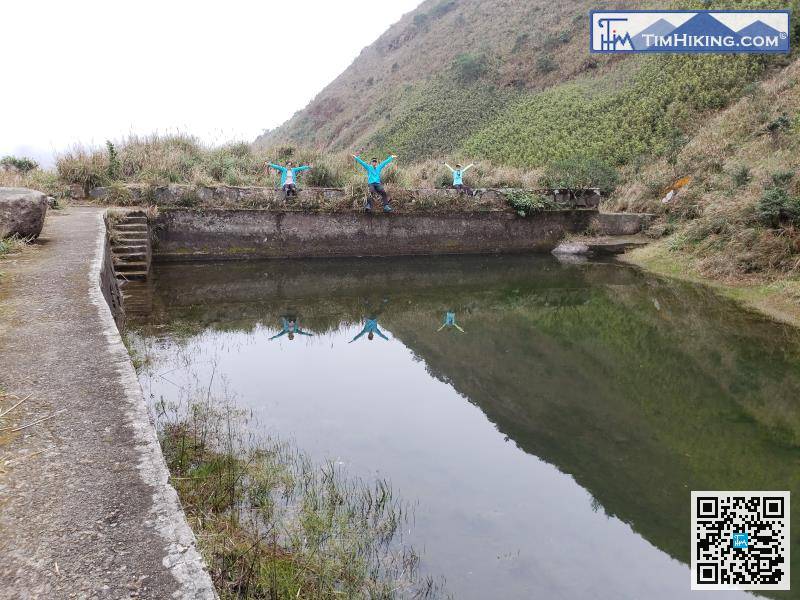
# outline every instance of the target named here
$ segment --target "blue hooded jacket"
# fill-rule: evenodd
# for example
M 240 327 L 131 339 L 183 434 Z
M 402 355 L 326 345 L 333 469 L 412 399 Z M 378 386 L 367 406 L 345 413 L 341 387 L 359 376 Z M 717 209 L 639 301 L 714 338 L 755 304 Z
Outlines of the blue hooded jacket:
M 447 327 L 454 327 L 464 334 L 464 330 L 456 323 L 456 316 L 455 312 L 450 311 L 446 312 L 444 321 L 441 327 L 436 331 L 440 331 Z
M 285 183 L 287 178 L 287 173 L 288 169 L 285 167 L 271 163 L 270 162 L 269 166 L 277 170 L 281 173 L 281 179 L 280 184 L 281 188 Z M 291 169 L 295 185 L 298 181 L 297 174 L 303 171 L 310 169 L 312 167 L 306 166 L 302 166 L 300 167 L 296 167 Z
M 295 320 L 293 326 L 286 317 L 282 317 L 283 328 L 279 333 L 269 338 L 270 341 L 278 338 L 289 333 L 310 336 L 314 335 L 300 329 L 300 327 Z
M 368 177 L 368 184 L 381 184 L 381 171 L 389 164 L 393 161 L 393 157 L 391 156 L 384 160 L 384 161 L 373 167 L 371 163 L 367 163 L 358 156 L 354 156 L 354 159 L 367 171 Z
M 349 343 L 351 343 L 357 340 L 363 336 L 368 333 L 373 333 L 377 335 L 385 340 L 390 340 L 378 327 L 377 317 L 372 319 L 367 319 L 363 328 L 361 332 L 354 337 Z
M 445 164 L 452 173 L 453 175 L 453 185 L 463 185 L 463 175 L 466 171 L 475 165 L 470 164 L 462 169 L 455 169 L 451 167 L 445 163 Z

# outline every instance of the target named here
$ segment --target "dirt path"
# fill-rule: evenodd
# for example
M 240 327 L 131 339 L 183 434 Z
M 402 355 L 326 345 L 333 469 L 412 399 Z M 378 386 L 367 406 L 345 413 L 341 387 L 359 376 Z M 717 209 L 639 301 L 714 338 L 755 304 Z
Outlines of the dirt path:
M 39 247 L 1 265 L 4 275 L 0 281 L 0 384 L 7 393 L 29 399 L 13 412 L 11 424 L 24 425 L 48 416 L 44 421 L 0 439 L 0 599 L 54 598 L 214 598 L 213 591 L 172 488 L 167 485 L 167 475 L 130 361 L 97 285 L 97 269 L 103 231 L 99 209 L 75 207 L 49 213 Z M 14 403 L 6 399 L 0 413 Z

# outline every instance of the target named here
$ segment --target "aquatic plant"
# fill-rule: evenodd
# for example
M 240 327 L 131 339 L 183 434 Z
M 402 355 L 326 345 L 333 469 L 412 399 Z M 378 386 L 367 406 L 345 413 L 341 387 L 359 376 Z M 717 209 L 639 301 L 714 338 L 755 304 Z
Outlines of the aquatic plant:
M 285 442 L 253 436 L 247 413 L 236 408 L 231 401 L 214 398 L 206 391 L 198 391 L 185 403 L 160 399 L 155 405 L 158 434 L 171 476 L 221 598 L 324 598 L 437 598 L 442 594 L 441 584 L 433 578 L 418 576 L 419 554 L 402 542 L 401 533 L 411 518 L 408 506 L 396 497 L 388 480 L 368 482 L 348 477 L 332 461 L 316 466 L 307 455 Z

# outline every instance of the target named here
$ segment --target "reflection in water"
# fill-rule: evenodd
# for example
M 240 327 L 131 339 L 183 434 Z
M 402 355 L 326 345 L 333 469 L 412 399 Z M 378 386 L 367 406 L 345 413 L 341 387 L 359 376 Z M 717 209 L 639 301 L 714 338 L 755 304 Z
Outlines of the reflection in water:
M 170 397 L 193 376 L 201 386 L 229 385 L 242 407 L 257 413 L 270 432 L 292 438 L 318 460 L 334 459 L 358 477 L 387 476 L 405 498 L 418 500 L 416 525 L 408 541 L 425 549 L 424 564 L 433 574 L 444 574 L 456 598 L 697 598 L 688 588 L 690 490 L 800 490 L 800 341 L 795 330 L 765 321 L 698 287 L 654 278 L 616 263 L 559 264 L 547 258 L 500 257 L 278 262 L 157 266 L 150 289 L 152 310 L 133 325 L 152 358 L 140 381 L 153 398 Z M 313 336 L 303 345 L 268 344 L 289 307 Z M 379 322 L 390 343 L 348 345 Z M 453 345 L 446 332 L 450 313 L 454 330 L 458 313 L 467 332 Z M 800 546 L 793 542 L 793 590 L 800 590 Z M 799 502 L 792 505 L 794 523 L 800 522 Z M 714 593 L 714 599 L 745 595 Z M 798 598 L 797 591 L 775 597 Z
M 288 334 L 288 340 L 294 340 L 294 336 L 297 335 L 311 336 L 314 334 L 301 330 L 295 316 L 284 316 L 280 319 L 282 320 L 282 330 L 268 339 L 272 340 L 276 339 Z
M 388 342 L 389 339 L 380 329 L 378 325 L 378 319 L 383 310 L 384 306 L 388 303 L 388 299 L 384 298 L 378 306 L 367 311 L 368 316 L 361 331 L 350 341 L 350 343 L 354 342 L 366 334 L 368 340 L 372 341 L 375 335 L 377 335 Z
M 445 328 L 454 328 L 463 333 L 464 333 L 464 329 L 456 323 L 456 317 L 455 312 L 449 311 L 445 314 L 443 325 L 436 331 L 441 331 Z

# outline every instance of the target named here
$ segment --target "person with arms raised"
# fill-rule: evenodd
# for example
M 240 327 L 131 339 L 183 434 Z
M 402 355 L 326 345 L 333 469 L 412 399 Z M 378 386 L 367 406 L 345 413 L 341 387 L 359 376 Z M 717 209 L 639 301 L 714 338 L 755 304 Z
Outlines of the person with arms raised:
M 453 176 L 453 188 L 459 191 L 459 195 L 467 194 L 472 195 L 474 194 L 473 190 L 463 183 L 463 174 L 475 165 L 471 164 L 462 169 L 461 164 L 456 164 L 455 169 L 445 162 L 445 165 L 451 172 Z
M 274 163 L 267 163 L 267 169 L 273 168 L 281 173 L 280 187 L 287 197 L 297 197 L 297 190 L 298 174 L 312 168 L 310 165 L 293 167 L 293 163 L 289 160 L 284 167 Z
M 352 157 L 364 168 L 367 173 L 369 190 L 365 210 L 369 213 L 372 209 L 372 198 L 375 193 L 381 197 L 384 212 L 391 212 L 390 200 L 381 181 L 381 171 L 392 162 L 397 156 L 391 155 L 379 164 L 377 158 L 372 158 L 370 163 L 366 162 L 357 154 Z

